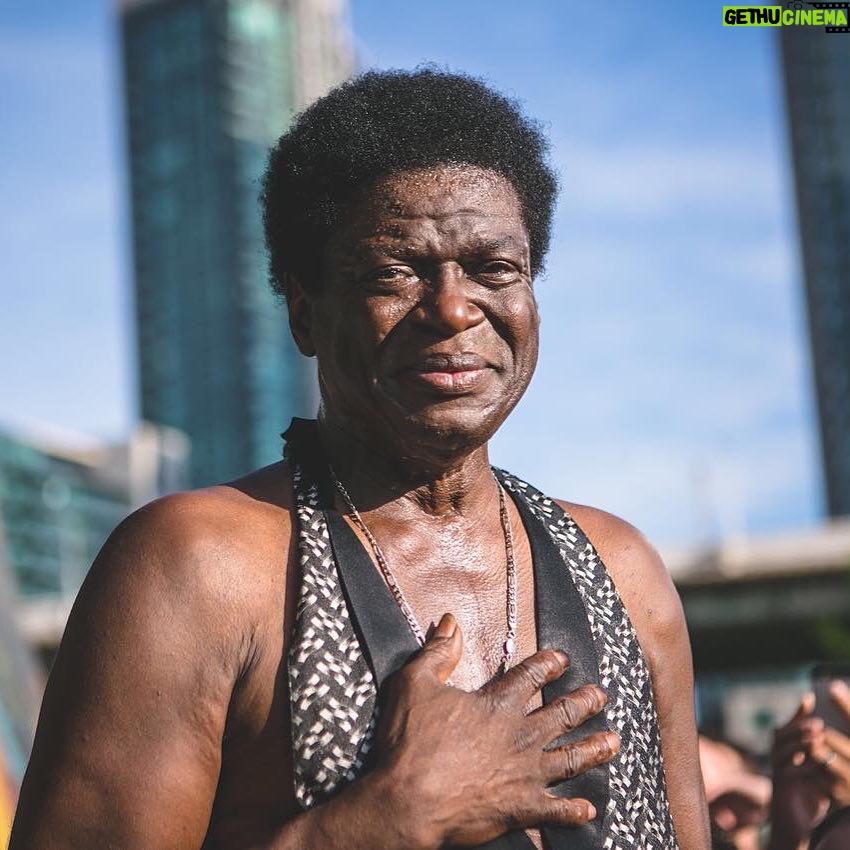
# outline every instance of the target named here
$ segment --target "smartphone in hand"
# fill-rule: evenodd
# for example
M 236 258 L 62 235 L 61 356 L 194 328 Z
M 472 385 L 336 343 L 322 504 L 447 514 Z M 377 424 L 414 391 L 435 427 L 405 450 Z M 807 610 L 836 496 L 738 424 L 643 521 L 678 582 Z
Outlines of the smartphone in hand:
M 834 729 L 850 737 L 850 721 L 834 702 L 829 692 L 830 683 L 835 680 L 842 680 L 850 689 L 850 664 L 823 664 L 813 667 L 811 675 L 812 687 L 816 700 L 814 715 L 823 719 L 825 725 Z

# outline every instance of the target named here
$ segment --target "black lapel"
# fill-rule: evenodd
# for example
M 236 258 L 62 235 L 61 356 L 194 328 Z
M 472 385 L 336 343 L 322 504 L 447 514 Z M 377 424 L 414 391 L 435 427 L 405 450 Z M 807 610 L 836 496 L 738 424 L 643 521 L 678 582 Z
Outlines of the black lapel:
M 388 676 L 400 669 L 419 648 L 406 620 L 358 537 L 338 511 L 328 509 L 324 514 L 349 611 L 369 660 L 379 689 Z
M 570 667 L 562 677 L 544 688 L 543 697 L 545 705 L 585 683 L 599 683 L 599 668 L 592 634 L 584 605 L 558 549 L 542 522 L 534 516 L 522 497 L 509 491 L 514 498 L 531 545 L 535 582 L 535 602 L 537 623 L 538 649 L 553 648 L 565 650 L 571 659 Z M 546 843 L 551 850 L 598 850 L 602 845 L 602 820 L 608 803 L 608 766 L 603 764 L 551 789 L 560 796 L 584 798 L 592 802 L 598 813 L 593 822 L 574 828 L 545 828 L 543 832 Z M 566 735 L 557 743 L 562 744 L 608 729 L 603 711 L 584 723 L 576 732 Z

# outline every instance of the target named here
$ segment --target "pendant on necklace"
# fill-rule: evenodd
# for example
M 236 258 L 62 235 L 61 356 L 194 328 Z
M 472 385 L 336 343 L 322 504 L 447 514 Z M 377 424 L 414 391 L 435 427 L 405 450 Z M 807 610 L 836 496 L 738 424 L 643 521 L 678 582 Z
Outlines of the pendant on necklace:
M 504 653 L 507 658 L 513 658 L 517 648 L 516 641 L 513 637 L 509 637 L 505 642 L 503 647 Z

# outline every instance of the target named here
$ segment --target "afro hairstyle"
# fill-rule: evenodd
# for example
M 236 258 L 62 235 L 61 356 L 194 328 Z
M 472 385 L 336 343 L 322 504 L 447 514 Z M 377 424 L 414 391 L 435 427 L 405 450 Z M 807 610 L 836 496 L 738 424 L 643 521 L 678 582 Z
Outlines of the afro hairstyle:
M 321 286 L 316 271 L 328 238 L 358 193 L 389 174 L 442 165 L 471 165 L 496 172 L 511 182 L 517 192 L 529 238 L 532 269 L 541 271 L 548 246 L 558 181 L 548 163 L 549 144 L 537 124 L 525 117 L 517 104 L 470 76 L 425 68 L 409 71 L 370 71 L 343 83 L 301 113 L 271 151 L 262 184 L 261 203 L 272 287 L 279 296 L 287 297 L 287 274 L 296 277 L 309 294 Z

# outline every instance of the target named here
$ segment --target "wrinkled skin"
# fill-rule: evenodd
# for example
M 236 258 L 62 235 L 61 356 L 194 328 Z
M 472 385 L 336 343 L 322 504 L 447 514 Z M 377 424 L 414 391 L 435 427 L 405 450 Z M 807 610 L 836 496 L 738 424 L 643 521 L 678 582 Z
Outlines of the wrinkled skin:
M 486 443 L 516 404 L 530 382 L 537 360 L 539 318 L 533 292 L 528 240 L 518 199 L 504 179 L 479 169 L 445 168 L 399 175 L 381 182 L 357 204 L 328 247 L 321 296 L 311 299 L 295 294 L 290 307 L 293 332 L 303 351 L 318 356 L 325 431 L 341 432 L 339 440 L 360 445 L 393 468 L 386 477 L 421 474 L 425 479 L 480 461 Z
M 10 850 L 75 848 L 281 850 L 300 848 L 394 850 L 474 845 L 514 827 L 533 829 L 546 824 L 576 825 L 599 815 L 586 801 L 554 799 L 545 786 L 613 758 L 619 743 L 611 733 L 593 735 L 547 754 L 547 745 L 601 709 L 605 696 L 590 685 L 541 708 L 541 686 L 564 671 L 563 655 L 537 649 L 531 552 L 520 517 L 509 500 L 518 582 L 518 667 L 498 677 L 505 628 L 505 546 L 497 488 L 489 469 L 487 442 L 521 397 L 535 368 L 539 328 L 525 226 L 515 190 L 503 177 L 475 168 L 453 166 L 389 176 L 360 194 L 317 264 L 321 294 L 309 296 L 296 279 L 289 282 L 291 329 L 303 353 L 317 356 L 322 390 L 321 433 L 331 461 L 381 546 L 420 623 L 437 624 L 425 649 L 387 683 L 378 735 L 378 767 L 322 806 L 300 814 L 293 793 L 285 658 L 291 638 L 298 579 L 290 479 L 286 464 L 275 464 L 228 485 L 167 497 L 139 511 L 116 530 L 97 559 L 75 605 L 48 687 Z M 655 551 L 631 525 L 594 508 L 563 503 L 593 541 L 619 589 L 647 658 L 656 697 L 670 804 L 682 850 L 707 850 L 708 838 L 693 719 L 690 651 L 678 598 Z

